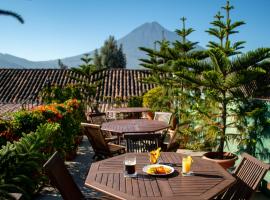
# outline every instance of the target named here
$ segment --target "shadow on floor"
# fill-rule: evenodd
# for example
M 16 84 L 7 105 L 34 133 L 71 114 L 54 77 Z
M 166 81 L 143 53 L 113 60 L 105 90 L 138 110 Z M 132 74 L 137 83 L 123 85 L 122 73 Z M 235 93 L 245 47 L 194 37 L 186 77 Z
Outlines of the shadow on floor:
M 97 197 L 101 195 L 100 193 L 94 190 L 89 189 L 88 187 L 84 186 L 84 182 L 86 178 L 88 171 L 93 160 L 92 158 L 94 153 L 86 137 L 84 136 L 82 141 L 78 149 L 77 155 L 75 159 L 74 160 L 69 162 L 65 162 L 69 171 L 73 177 L 74 180 L 77 184 L 83 193 L 86 198 L 89 197 Z M 58 191 L 55 189 L 51 187 L 46 187 L 37 198 L 34 199 L 39 200 L 58 200 L 62 199 L 62 198 Z

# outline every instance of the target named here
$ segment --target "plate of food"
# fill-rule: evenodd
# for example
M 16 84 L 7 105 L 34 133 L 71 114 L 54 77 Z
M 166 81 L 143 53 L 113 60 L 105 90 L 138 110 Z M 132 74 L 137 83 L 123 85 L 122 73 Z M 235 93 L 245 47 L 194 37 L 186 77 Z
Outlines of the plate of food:
M 158 164 L 154 164 L 152 165 L 148 165 L 144 166 L 142 170 L 146 173 L 150 175 L 161 176 L 172 174 L 174 172 L 174 168 L 170 166 L 166 165 Z

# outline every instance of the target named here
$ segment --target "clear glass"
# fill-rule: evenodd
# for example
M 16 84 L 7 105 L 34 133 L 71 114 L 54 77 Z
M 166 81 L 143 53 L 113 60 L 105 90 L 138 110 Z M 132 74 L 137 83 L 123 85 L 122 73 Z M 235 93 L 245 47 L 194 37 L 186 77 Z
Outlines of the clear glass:
M 191 170 L 191 168 L 192 160 L 184 157 L 182 160 L 182 173 L 185 174 L 190 174 Z
M 132 154 L 128 154 L 125 156 L 124 165 L 124 176 L 127 177 L 135 177 L 137 175 L 136 170 L 136 156 Z

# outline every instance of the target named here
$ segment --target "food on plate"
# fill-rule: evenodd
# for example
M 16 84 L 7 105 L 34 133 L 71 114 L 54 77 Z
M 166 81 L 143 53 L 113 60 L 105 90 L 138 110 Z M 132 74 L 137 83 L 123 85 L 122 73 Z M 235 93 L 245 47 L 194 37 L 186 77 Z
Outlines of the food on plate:
M 170 174 L 172 170 L 170 168 L 163 166 L 152 166 L 154 167 L 150 167 L 147 169 L 147 173 L 150 174 Z

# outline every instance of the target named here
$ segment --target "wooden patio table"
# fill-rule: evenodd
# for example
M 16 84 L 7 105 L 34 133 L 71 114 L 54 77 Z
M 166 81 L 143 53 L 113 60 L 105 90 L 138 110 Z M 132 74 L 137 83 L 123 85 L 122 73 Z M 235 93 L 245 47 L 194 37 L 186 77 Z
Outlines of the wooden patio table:
M 212 199 L 216 196 L 224 191 L 235 182 L 235 178 L 220 166 L 218 164 L 196 157 L 193 158 L 194 162 L 191 168 L 195 175 L 191 176 L 182 176 L 181 171 L 181 161 L 183 156 L 184 155 L 172 152 L 162 152 L 161 154 L 160 163 L 169 163 L 173 166 L 175 170 L 173 174 L 166 176 L 153 176 L 145 174 L 142 170 L 143 166 L 149 164 L 149 157 L 148 153 L 142 153 L 136 154 L 137 162 L 136 167 L 137 177 L 133 178 L 125 178 L 123 174 L 123 168 L 124 170 L 123 162 L 126 154 L 125 154 L 100 161 L 92 164 L 85 182 L 85 185 L 119 199 L 136 199 L 159 200 L 164 199 L 175 200 L 173 199 L 193 200 Z
M 131 115 L 129 117 L 133 119 L 139 119 L 141 116 L 143 112 L 147 112 L 151 110 L 149 108 L 141 107 L 125 107 L 123 108 L 113 108 L 107 111 L 107 112 L 112 113 L 120 113 L 127 114 Z
M 117 120 L 103 123 L 101 127 L 101 130 L 113 132 L 121 135 L 125 133 L 151 133 L 168 128 L 171 126 L 166 123 L 161 121 L 156 120 L 138 119 L 127 119 L 125 120 Z

